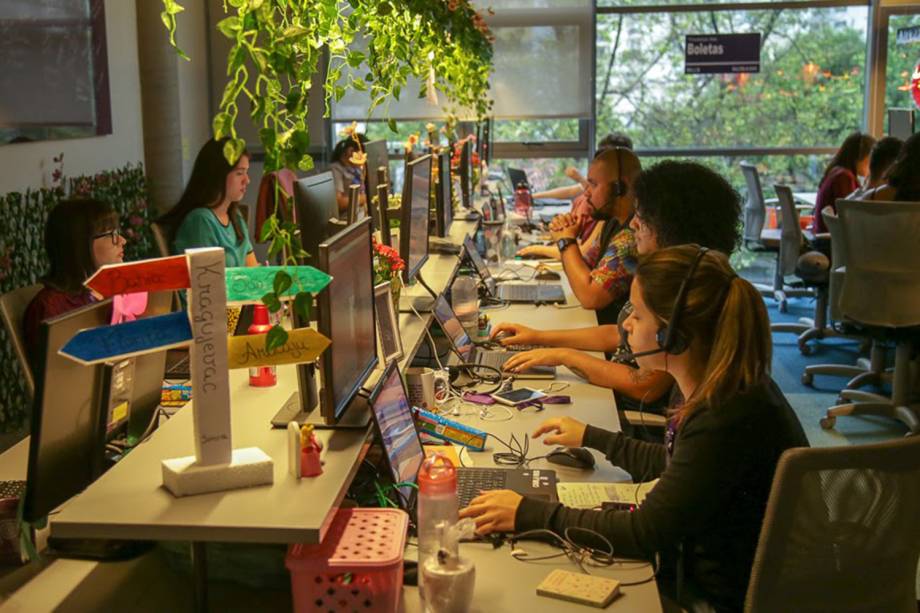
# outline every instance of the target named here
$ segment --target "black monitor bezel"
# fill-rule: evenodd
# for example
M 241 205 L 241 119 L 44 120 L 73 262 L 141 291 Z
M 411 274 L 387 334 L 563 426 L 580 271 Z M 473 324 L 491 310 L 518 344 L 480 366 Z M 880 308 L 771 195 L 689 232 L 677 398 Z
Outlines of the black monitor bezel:
M 64 321 L 82 317 L 88 312 L 97 310 L 105 313 L 96 320 L 101 325 L 107 325 L 112 302 L 111 298 L 87 305 L 41 322 L 38 331 L 38 346 L 43 349 L 36 357 L 35 372 L 35 392 L 33 396 L 26 486 L 23 503 L 23 519 L 29 522 L 36 522 L 87 487 L 102 474 L 105 439 L 99 435 L 105 431 L 104 417 L 101 410 L 101 390 L 104 365 L 100 364 L 82 366 L 87 369 L 87 379 L 93 387 L 89 409 L 96 413 L 89 418 L 90 427 L 83 434 L 87 439 L 82 443 L 89 448 L 84 459 L 89 461 L 72 462 L 73 466 L 86 473 L 74 481 L 82 481 L 82 486 L 66 489 L 62 495 L 60 489 L 66 485 L 59 478 L 50 484 L 45 484 L 45 488 L 58 488 L 57 500 L 48 508 L 36 508 L 39 503 L 47 503 L 48 496 L 39 496 L 41 500 L 36 499 L 36 489 L 42 490 L 42 479 L 49 477 L 40 473 L 40 455 L 42 436 L 42 425 L 45 418 L 43 407 L 45 396 L 50 331 L 52 327 Z M 55 419 L 62 419 L 62 415 L 54 415 Z M 52 351 L 57 354 L 58 347 Z M 75 363 L 74 367 L 81 366 Z
M 471 163 L 471 143 L 470 139 L 466 139 L 461 147 L 460 162 L 460 182 L 462 202 L 462 206 L 468 209 L 472 206 L 471 199 L 472 195 L 471 176 L 472 172 Z
M 377 194 L 378 178 L 377 171 L 379 167 L 372 167 L 372 164 L 378 156 L 379 151 L 375 151 L 382 143 L 384 165 L 387 169 L 387 173 L 389 176 L 389 152 L 386 139 L 378 139 L 364 144 L 364 150 L 367 156 L 365 167 L 365 186 L 368 204 L 372 201 L 372 196 Z
M 381 242 L 386 245 L 392 247 L 392 235 L 389 223 L 389 203 L 388 199 L 389 195 L 389 184 L 380 184 L 377 191 L 378 197 L 378 205 L 377 210 L 378 216 L 378 220 Z
M 328 171 L 297 180 L 294 184 L 294 204 L 296 209 L 301 245 L 310 254 L 305 262 L 311 265 L 316 265 L 318 246 L 330 236 L 331 219 L 338 219 L 338 206 L 335 196 L 335 185 L 332 171 Z M 312 193 L 315 188 L 330 182 L 332 186 L 332 199 L 325 207 L 325 213 L 331 214 L 323 220 L 324 212 L 322 206 L 321 198 L 313 198 Z M 308 236 L 312 239 L 317 233 L 321 233 L 321 237 L 314 242 L 307 240 Z M 321 206 L 311 206 L 315 203 Z
M 403 270 L 403 278 L 406 283 L 411 283 L 429 258 L 430 252 L 428 229 L 430 222 L 430 208 L 431 154 L 426 154 L 406 163 L 403 184 L 403 191 L 401 207 L 400 238 L 400 256 L 406 264 Z M 411 213 L 413 182 L 411 178 L 417 165 L 428 163 L 429 192 L 425 210 L 429 218 L 425 225 L 425 252 L 415 268 L 409 269 L 409 252 L 411 244 Z
M 336 404 L 334 396 L 332 352 L 336 349 L 331 327 L 332 307 L 329 288 L 317 294 L 318 310 L 318 331 L 334 342 L 320 357 L 321 388 L 320 393 L 320 413 L 326 425 L 334 426 L 346 411 L 378 363 L 376 336 L 372 335 L 373 350 L 370 361 L 356 381 L 355 386 Z M 318 269 L 328 273 L 329 269 L 330 251 L 339 242 L 347 240 L 355 233 L 366 232 L 371 265 L 368 274 L 369 293 L 372 310 L 371 314 L 373 325 L 376 326 L 376 316 L 374 302 L 372 230 L 370 218 L 365 218 L 348 227 L 319 245 L 318 252 Z
M 383 457 L 389 471 L 389 476 L 394 480 L 399 478 L 390 461 L 389 457 L 384 448 L 383 436 L 374 406 L 387 381 L 395 369 L 404 396 L 410 406 L 410 416 L 414 418 L 411 414 L 411 404 L 402 374 L 398 372 L 398 364 L 396 360 L 392 360 L 387 363 L 384 372 L 379 379 L 370 395 L 368 404 L 374 425 L 375 434 L 381 447 Z M 411 488 L 411 498 L 404 501 L 401 496 L 397 496 L 398 502 L 403 510 L 410 512 L 414 507 L 414 499 L 417 495 L 415 488 Z M 414 429 L 424 455 L 424 447 L 417 426 Z
M 449 150 L 440 153 L 438 156 L 438 187 L 436 193 L 436 218 L 435 223 L 437 236 L 444 238 L 449 231 L 450 224 L 452 223 L 452 184 L 450 168 L 450 161 L 451 156 Z

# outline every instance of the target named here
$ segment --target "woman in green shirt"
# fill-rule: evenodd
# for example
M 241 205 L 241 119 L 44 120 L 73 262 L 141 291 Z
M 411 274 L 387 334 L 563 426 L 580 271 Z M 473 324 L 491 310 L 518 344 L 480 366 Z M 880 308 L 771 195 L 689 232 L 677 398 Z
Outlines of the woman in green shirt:
M 202 148 L 196 158 L 191 177 L 179 202 L 159 221 L 168 227 L 173 237 L 172 248 L 179 255 L 189 248 L 224 247 L 227 267 L 257 266 L 248 232 L 248 226 L 240 211 L 239 202 L 244 197 L 249 181 L 249 154 L 245 150 L 234 167 L 229 164 L 223 154 L 223 148 L 227 139 L 216 140 L 211 139 Z

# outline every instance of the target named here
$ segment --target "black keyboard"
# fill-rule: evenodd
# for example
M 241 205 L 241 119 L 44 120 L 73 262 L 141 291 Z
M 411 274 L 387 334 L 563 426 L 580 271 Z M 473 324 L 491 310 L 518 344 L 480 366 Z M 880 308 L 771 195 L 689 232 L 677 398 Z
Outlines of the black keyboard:
M 505 489 L 509 470 L 498 468 L 462 468 L 457 471 L 458 481 L 458 498 L 459 508 L 464 508 L 483 491 L 499 489 Z
M 21 498 L 25 491 L 26 481 L 13 480 L 11 481 L 0 481 L 0 500 L 16 498 Z

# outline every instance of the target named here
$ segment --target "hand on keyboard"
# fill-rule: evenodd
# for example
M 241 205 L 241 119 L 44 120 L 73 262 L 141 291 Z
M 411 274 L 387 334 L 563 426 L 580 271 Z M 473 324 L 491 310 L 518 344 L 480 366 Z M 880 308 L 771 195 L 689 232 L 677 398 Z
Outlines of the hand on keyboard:
M 542 348 L 514 354 L 504 363 L 504 370 L 512 372 L 519 372 L 526 371 L 539 366 L 556 366 L 566 364 L 565 355 L 570 350 L 562 348 Z
M 512 345 L 538 345 L 540 340 L 540 332 L 521 324 L 510 322 L 504 322 L 494 326 L 490 339 L 500 343 L 505 346 Z

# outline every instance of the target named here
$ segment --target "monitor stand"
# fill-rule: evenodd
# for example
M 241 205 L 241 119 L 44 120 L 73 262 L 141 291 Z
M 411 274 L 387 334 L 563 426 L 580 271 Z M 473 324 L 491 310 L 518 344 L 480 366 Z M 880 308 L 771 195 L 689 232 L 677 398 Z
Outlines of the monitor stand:
M 428 313 L 433 311 L 434 305 L 438 298 L 438 294 L 432 290 L 430 286 L 425 282 L 420 273 L 417 273 L 415 278 L 423 287 L 430 296 L 422 296 L 414 295 L 412 296 L 400 295 L 399 313 L 410 313 L 414 312 L 423 313 Z
M 271 425 L 276 428 L 287 428 L 288 424 L 293 421 L 301 425 L 311 424 L 317 429 L 333 429 L 356 430 L 366 429 L 370 423 L 371 418 L 370 407 L 366 399 L 359 395 L 355 397 L 337 422 L 331 425 L 326 423 L 318 408 L 318 402 L 314 401 L 308 410 L 302 410 L 302 403 L 300 389 L 297 389 L 288 399 L 271 420 Z

